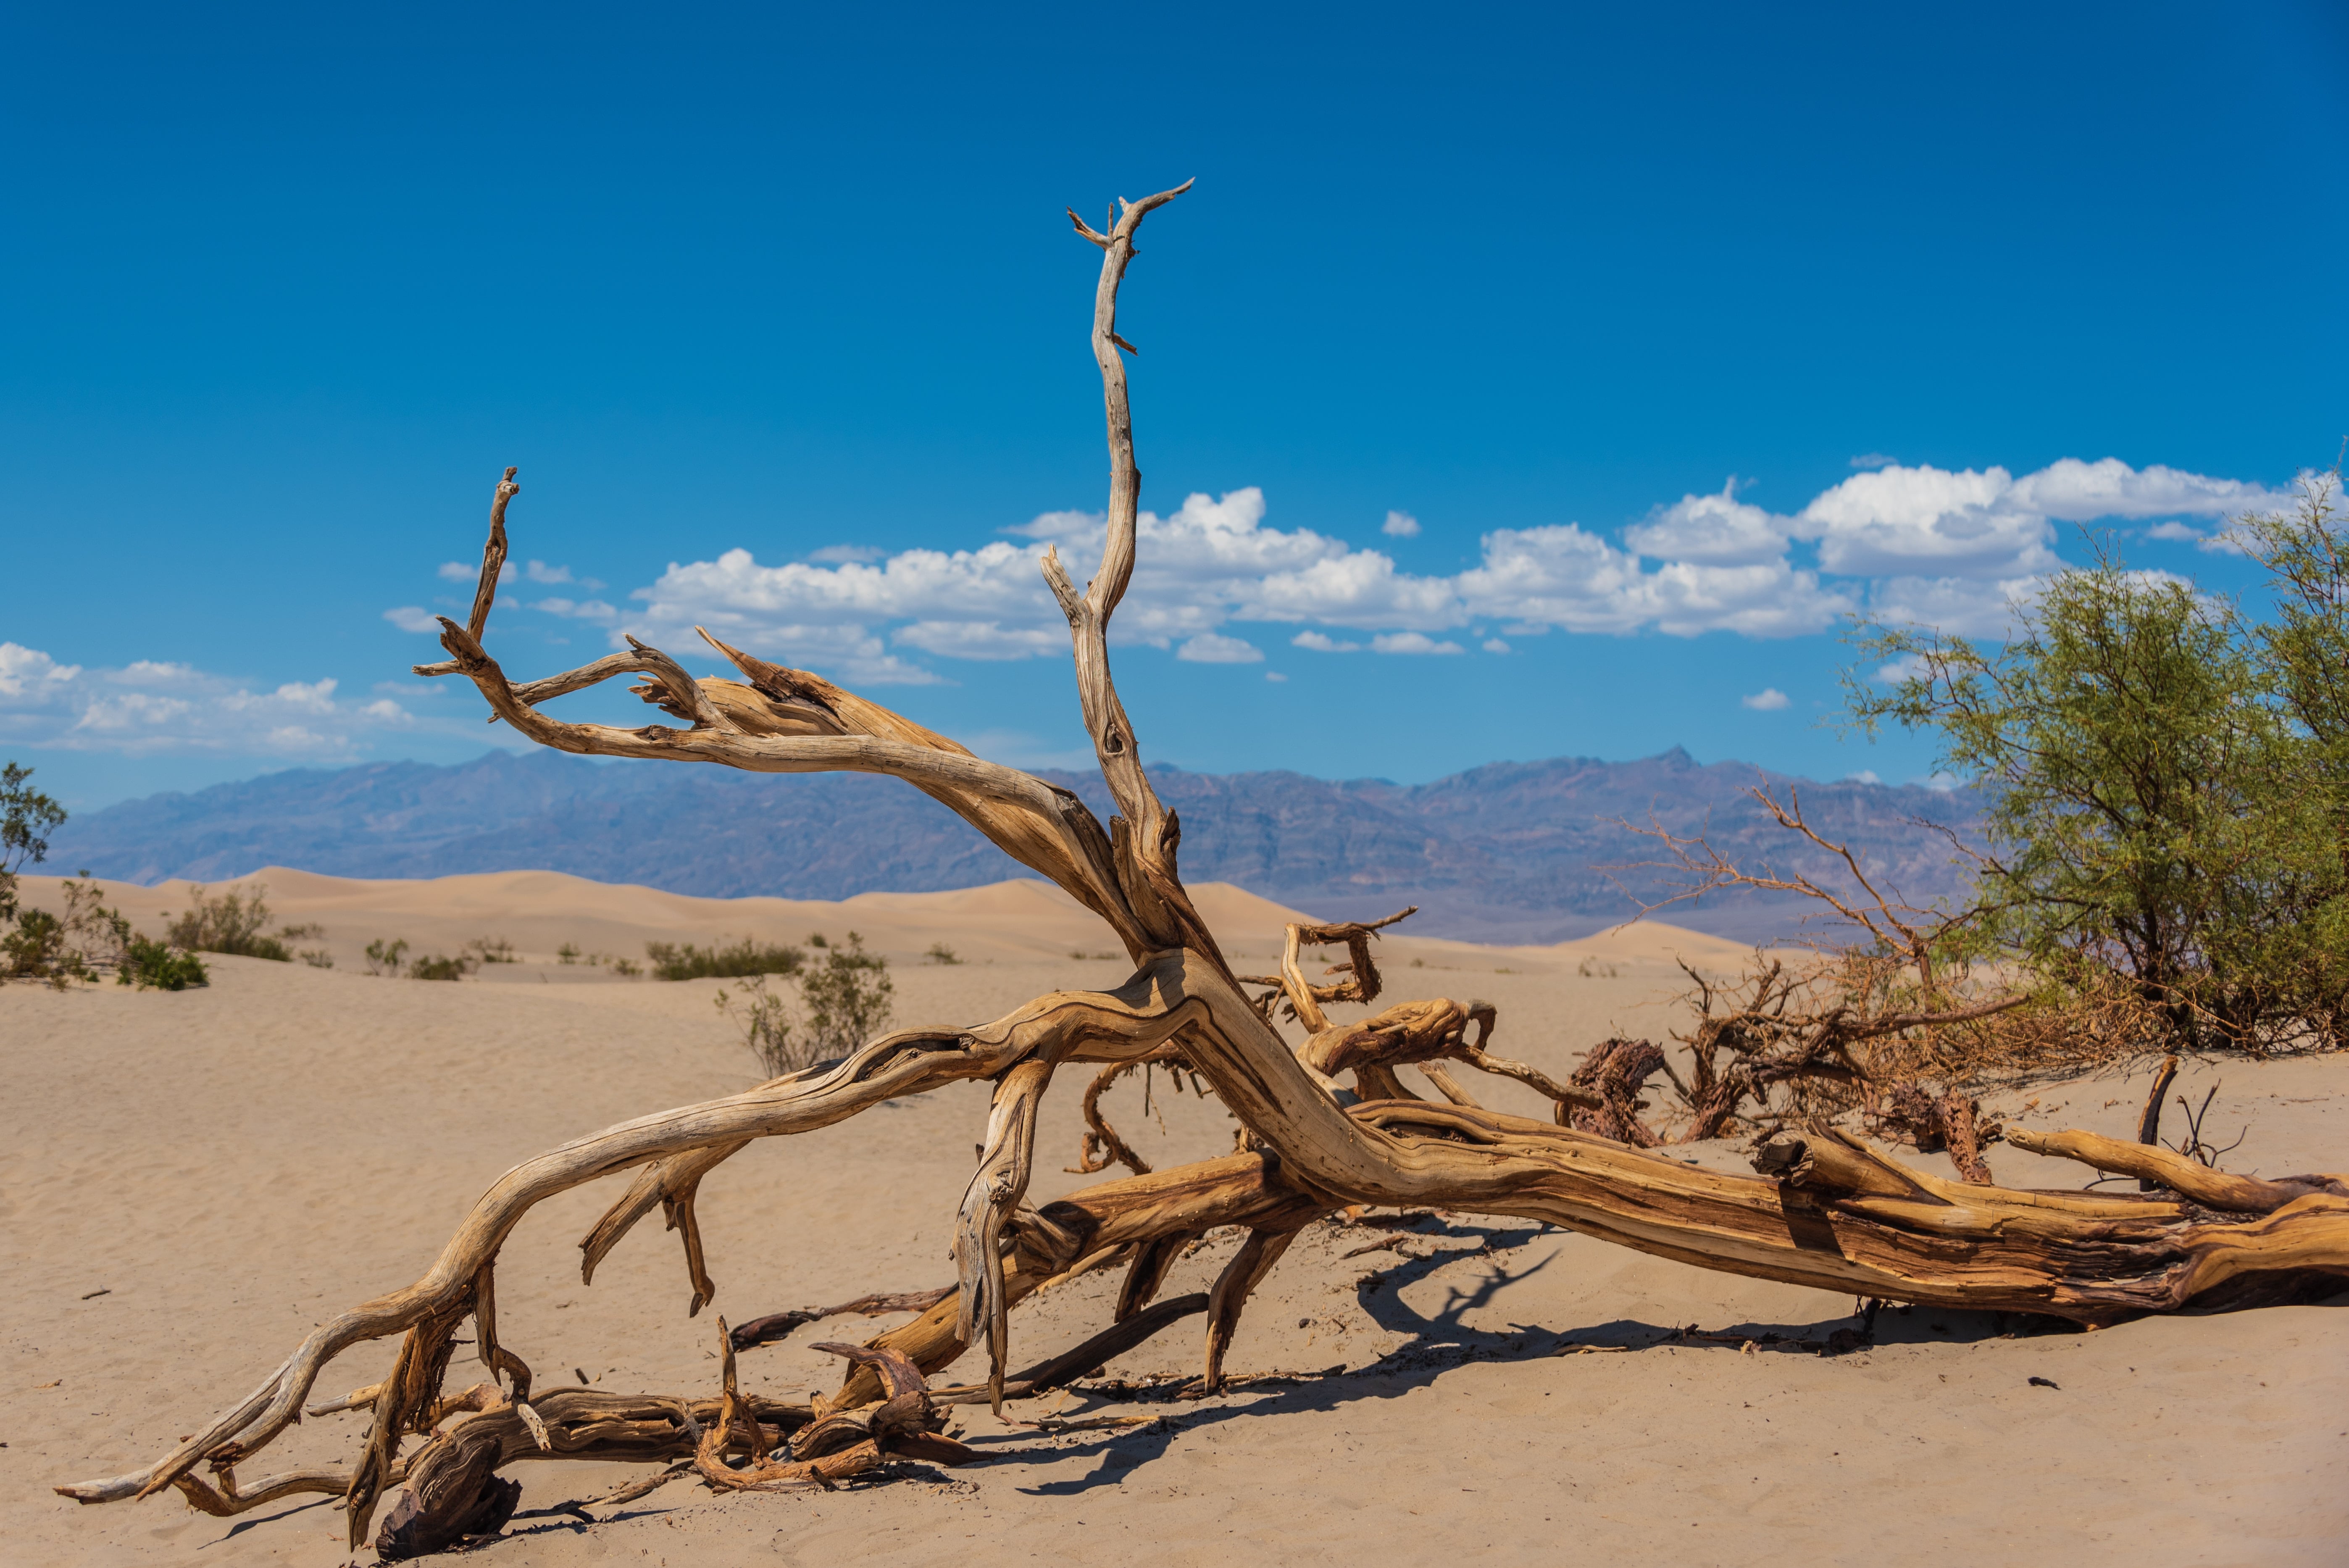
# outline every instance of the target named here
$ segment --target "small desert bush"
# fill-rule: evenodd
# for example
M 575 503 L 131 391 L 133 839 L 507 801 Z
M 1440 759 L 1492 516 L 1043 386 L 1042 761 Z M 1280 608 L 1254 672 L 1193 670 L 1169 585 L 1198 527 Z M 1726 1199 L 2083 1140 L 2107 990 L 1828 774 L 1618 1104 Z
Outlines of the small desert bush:
M 691 944 L 647 943 L 646 950 L 653 976 L 664 981 L 799 974 L 806 958 L 802 949 L 776 944 L 763 944 L 746 935 L 738 944 L 703 949 Z
M 932 944 L 925 955 L 931 963 L 945 966 L 959 965 L 964 962 L 953 949 L 942 942 Z
M 128 944 L 124 961 L 119 972 L 119 981 L 141 989 L 157 989 L 174 992 L 208 984 L 208 974 L 201 961 L 191 954 L 143 937 L 133 937 Z
M 455 981 L 460 980 L 478 966 L 471 955 L 461 954 L 452 957 L 437 954 L 419 956 L 409 963 L 406 971 L 407 977 L 413 980 Z
M 770 975 L 761 973 L 719 993 L 715 1004 L 743 1031 L 744 1040 L 771 1078 L 843 1056 L 885 1028 L 893 1013 L 894 984 L 886 974 L 887 959 L 865 952 L 861 936 L 852 930 L 839 946 L 813 938 L 809 945 L 823 950 L 823 961 L 799 974 L 800 1005 L 794 1009 L 785 992 L 769 988 Z
M 190 888 L 190 909 L 175 917 L 166 913 L 168 943 L 188 951 L 203 951 L 289 962 L 296 956 L 287 943 L 323 936 L 323 928 L 315 924 L 287 924 L 272 935 L 264 931 L 271 919 L 264 885 L 257 883 L 242 892 L 234 889 L 212 895 L 202 885 Z M 301 955 L 316 967 L 331 967 L 331 958 L 321 949 Z
M 24 909 L 17 915 L 15 929 L 0 939 L 0 979 L 26 979 L 62 990 L 74 981 L 95 982 L 103 971 L 113 970 L 119 982 L 143 989 L 181 990 L 208 982 L 205 968 L 190 954 L 137 934 L 123 916 L 101 903 L 97 881 L 67 879 L 60 884 L 67 903 L 63 916 L 45 909 Z

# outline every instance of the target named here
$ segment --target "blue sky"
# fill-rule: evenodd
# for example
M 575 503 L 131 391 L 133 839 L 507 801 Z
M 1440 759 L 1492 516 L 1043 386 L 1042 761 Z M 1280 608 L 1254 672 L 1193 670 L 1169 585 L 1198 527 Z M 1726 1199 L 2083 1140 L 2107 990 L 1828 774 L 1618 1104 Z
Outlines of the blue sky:
M 1842 741 L 1829 727 L 1849 610 L 1994 630 L 2002 597 L 2112 528 L 2131 562 L 2247 588 L 2241 562 L 2203 546 L 2221 516 L 2330 462 L 2349 423 L 2341 375 L 2349 25 L 2335 6 L 1494 8 L 1463 17 L 1427 7 L 741 8 L 16 8 L 0 26 L 0 746 L 78 806 L 295 765 L 471 755 L 496 741 L 472 692 L 404 673 L 438 651 L 417 616 L 463 602 L 497 472 L 520 465 L 512 584 L 491 647 L 518 676 L 587 662 L 629 628 L 704 668 L 692 622 L 827 673 L 1008 761 L 1076 762 L 1082 747 L 1059 630 L 1029 557 L 1050 539 L 1080 554 L 1107 481 L 1087 326 L 1097 256 L 1061 216 L 1196 176 L 1195 192 L 1152 219 L 1124 295 L 1149 534 L 1117 666 L 1148 756 L 1188 766 L 1425 779 L 1495 759 L 1690 751 L 1818 775 L 1920 776 L 1921 748 Z M 615 692 L 564 700 L 567 711 L 642 721 L 645 709 Z

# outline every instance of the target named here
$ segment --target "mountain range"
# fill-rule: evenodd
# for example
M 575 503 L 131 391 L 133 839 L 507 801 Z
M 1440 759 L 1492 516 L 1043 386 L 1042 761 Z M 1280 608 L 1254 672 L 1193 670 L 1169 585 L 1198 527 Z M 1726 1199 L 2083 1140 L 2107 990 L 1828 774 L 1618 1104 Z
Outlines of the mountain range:
M 53 836 L 50 865 L 149 885 L 173 877 L 212 882 L 275 864 L 345 877 L 409 878 L 511 869 L 544 869 L 701 896 L 767 895 L 833 900 L 868 890 L 938 891 L 1030 875 L 943 807 L 897 780 L 853 774 L 767 775 L 714 768 L 601 763 L 543 751 L 443 765 L 402 762 L 286 773 L 122 803 L 72 820 Z M 1957 892 L 1963 883 L 1943 827 L 1966 832 L 1980 810 L 1970 794 L 1857 782 L 1810 783 L 1731 762 L 1701 764 L 1681 749 L 1624 763 L 1580 758 L 1488 764 L 1424 784 L 1324 780 L 1285 771 L 1216 775 L 1154 765 L 1153 781 L 1182 822 L 1182 869 L 1187 880 L 1225 880 L 1326 919 L 1369 918 L 1417 903 L 1416 934 L 1511 944 L 1566 940 L 1623 920 L 1671 891 L 1672 875 L 1653 867 L 1662 847 L 1630 824 L 1699 835 L 1742 865 L 1832 873 L 1831 857 L 1779 826 L 1746 792 L 1757 784 L 1798 791 L 1808 821 L 1917 903 Z M 1715 934 L 1758 941 L 1792 935 L 1808 901 L 1785 895 L 1743 893 L 1672 905 L 1661 918 Z M 1075 792 L 1106 820 L 1111 806 L 1098 776 L 1047 770 L 1040 775 Z

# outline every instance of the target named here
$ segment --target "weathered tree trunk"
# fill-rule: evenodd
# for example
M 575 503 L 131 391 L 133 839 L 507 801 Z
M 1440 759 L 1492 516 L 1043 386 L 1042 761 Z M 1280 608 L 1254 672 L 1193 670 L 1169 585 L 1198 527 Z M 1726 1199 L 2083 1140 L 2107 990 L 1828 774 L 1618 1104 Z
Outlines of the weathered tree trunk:
M 1092 340 L 1102 374 L 1112 472 L 1103 558 L 1081 596 L 1051 552 L 1041 567 L 1071 625 L 1081 710 L 1118 811 L 1105 829 L 1072 794 L 996 763 L 814 675 L 771 664 L 709 639 L 744 680 L 694 680 L 669 656 L 640 644 L 564 675 L 516 687 L 481 646 L 503 559 L 513 471 L 499 484 L 470 622 L 442 621 L 447 660 L 418 673 L 469 677 L 497 716 L 536 742 L 574 753 L 715 763 L 761 772 L 866 771 L 912 782 L 1101 917 L 1127 947 L 1135 972 L 1113 991 L 1053 992 L 987 1024 L 897 1032 L 834 1062 L 736 1095 L 636 1118 L 521 1162 L 494 1183 L 416 1283 L 340 1313 L 313 1331 L 255 1390 L 145 1469 L 57 1489 L 91 1504 L 142 1497 L 173 1484 L 208 1511 L 231 1512 L 297 1490 L 342 1491 L 356 1547 L 385 1487 L 408 1482 L 393 1546 L 458 1535 L 497 1514 L 496 1468 L 523 1459 L 688 1459 L 717 1487 L 796 1485 L 904 1454 L 952 1459 L 930 1413 L 939 1397 L 1002 1399 L 1052 1385 L 1189 1312 L 1206 1311 L 1206 1384 L 1214 1386 L 1240 1307 L 1300 1227 L 1347 1204 L 1426 1206 L 1537 1220 L 1702 1267 L 1880 1299 L 2041 1313 L 2101 1324 L 2138 1314 L 2301 1299 L 2349 1278 L 2349 1186 L 2329 1176 L 2263 1182 L 2214 1173 L 2163 1150 L 2074 1134 L 2009 1134 L 2010 1141 L 2162 1184 L 2150 1195 L 2033 1192 L 1934 1179 L 1825 1130 L 1772 1142 L 1751 1177 L 1708 1171 L 1633 1147 L 1632 1100 L 1654 1054 L 1625 1047 L 1577 1085 L 1485 1053 L 1494 1010 L 1476 1002 L 1406 1002 L 1359 1024 L 1330 1025 L 1320 1003 L 1377 995 L 1368 926 L 1295 928 L 1275 991 L 1251 1002 L 1183 888 L 1177 864 L 1181 826 L 1155 797 L 1110 672 L 1106 629 L 1133 571 L 1139 486 L 1114 310 L 1140 222 L 1188 186 L 1126 204 L 1107 234 L 1076 226 L 1104 252 Z M 583 1278 L 655 1206 L 681 1231 L 694 1313 L 715 1296 L 693 1211 L 699 1180 L 750 1140 L 811 1131 L 902 1096 L 980 1078 L 995 1086 L 981 1157 L 955 1222 L 956 1287 L 912 1323 L 854 1348 L 842 1389 L 815 1410 L 744 1401 L 732 1387 L 737 1336 L 721 1333 L 724 1388 L 717 1400 L 560 1391 L 531 1402 L 529 1367 L 497 1338 L 493 1266 L 502 1243 L 532 1208 L 571 1188 L 633 1169 L 632 1183 L 583 1241 Z M 1127 1064 L 1168 1059 L 1206 1079 L 1246 1128 L 1253 1151 L 1103 1183 L 1039 1209 L 1025 1207 L 1038 1105 L 1061 1063 Z M 352 1471 L 295 1471 L 237 1490 L 233 1470 L 294 1421 L 326 1365 L 353 1344 L 405 1334 L 393 1375 L 335 1405 L 371 1407 L 374 1433 Z M 1056 1280 L 1123 1259 L 1129 1270 L 1111 1333 L 1007 1379 L 1010 1307 Z M 639 692 L 691 727 L 564 724 L 538 710 L 550 698 L 627 672 L 648 677 Z M 1169 1262 L 1189 1238 L 1228 1225 L 1248 1235 L 1206 1302 L 1149 1309 Z M 1525 1082 L 1615 1137 L 1481 1109 L 1445 1066 L 1466 1065 Z M 511 1389 L 449 1401 L 440 1394 L 457 1329 L 471 1316 L 480 1357 Z M 922 1381 L 984 1341 L 988 1383 L 935 1397 Z M 1303 974 L 1303 945 L 1347 946 L 1347 981 L 1317 987 Z M 1290 1010 L 1312 1037 L 1293 1052 L 1273 1024 L 1276 1003 Z M 1395 1075 L 1405 1064 L 1425 1075 L 1444 1102 L 1409 1098 Z

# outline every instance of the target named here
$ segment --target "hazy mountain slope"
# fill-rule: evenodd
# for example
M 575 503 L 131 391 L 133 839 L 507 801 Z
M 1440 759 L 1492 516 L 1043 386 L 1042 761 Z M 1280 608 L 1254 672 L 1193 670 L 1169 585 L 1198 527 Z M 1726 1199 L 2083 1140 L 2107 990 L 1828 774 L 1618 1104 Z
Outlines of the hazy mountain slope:
M 923 891 L 979 885 L 1026 873 L 936 804 L 895 780 L 850 775 L 756 775 L 713 768 L 602 763 L 544 752 L 494 753 L 452 767 L 405 763 L 294 772 L 126 803 L 74 820 L 55 837 L 50 865 L 130 881 L 229 877 L 271 863 L 346 877 L 418 877 L 491 870 L 542 868 L 704 896 L 766 895 L 833 899 L 876 889 Z M 1680 834 L 1701 832 L 1751 862 L 1818 865 L 1741 793 L 1763 774 L 1742 763 L 1702 765 L 1680 750 L 1621 764 L 1582 759 L 1495 763 L 1423 785 L 1327 781 L 1285 773 L 1216 775 L 1154 768 L 1161 794 L 1182 818 L 1185 876 L 1229 882 L 1332 918 L 1381 912 L 1415 901 L 1424 934 L 1511 941 L 1562 940 L 1628 917 L 1636 908 L 1603 868 L 1654 858 L 1657 846 L 1620 825 L 1654 819 Z M 1954 887 L 1947 842 L 1911 820 L 1966 821 L 1971 801 L 1912 787 L 1799 783 L 1807 813 L 1823 833 L 1847 840 L 1913 897 L 1934 897 Z M 1749 899 L 1675 906 L 1673 921 L 1744 939 L 1776 936 L 1791 925 L 1784 901 Z M 1050 774 L 1105 815 L 1107 795 L 1095 776 Z M 1617 874 L 1652 898 L 1662 885 L 1653 871 Z

